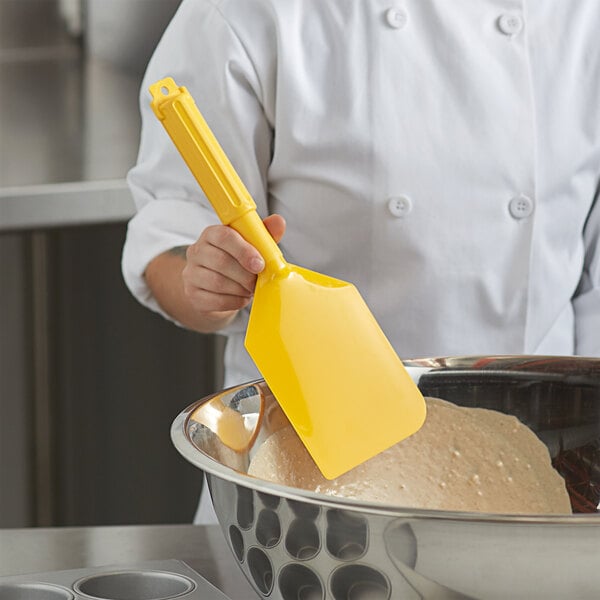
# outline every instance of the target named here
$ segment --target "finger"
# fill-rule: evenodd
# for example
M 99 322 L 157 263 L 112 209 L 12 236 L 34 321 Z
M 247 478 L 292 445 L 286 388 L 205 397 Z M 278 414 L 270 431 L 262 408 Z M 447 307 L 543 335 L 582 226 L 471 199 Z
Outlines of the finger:
M 231 266 L 220 269 L 197 264 L 188 263 L 184 268 L 182 275 L 184 284 L 190 287 L 213 293 L 229 295 L 234 295 L 246 298 L 251 297 L 256 283 L 256 276 L 246 271 L 231 257 L 222 251 L 214 249 L 215 252 L 225 255 L 227 262 L 231 263 Z
M 251 300 L 251 297 L 246 297 L 216 293 L 198 288 L 186 289 L 184 285 L 186 291 L 186 295 L 193 307 L 202 313 L 226 313 L 236 311 L 241 309 L 248 305 Z
M 264 267 L 264 261 L 257 249 L 249 243 L 236 231 L 231 227 L 219 225 L 206 228 L 201 237 L 206 242 L 211 245 L 224 251 L 234 258 L 244 269 L 251 273 L 256 274 L 262 271 Z
M 277 243 L 281 240 L 285 232 L 286 228 L 286 224 L 285 220 L 282 216 L 277 214 L 273 214 L 264 219 L 264 223 L 267 229 L 271 235 Z
M 217 274 L 229 280 L 241 288 L 237 293 L 246 295 L 253 292 L 256 280 L 256 275 L 246 269 L 230 254 L 224 250 L 215 246 L 208 244 L 203 247 L 201 254 L 187 263 L 190 267 L 196 267 L 200 270 L 190 270 L 189 276 L 193 278 L 198 286 L 215 292 L 224 291 L 215 286 L 224 280 L 217 278 Z M 229 285 L 226 291 L 233 294 L 236 290 Z

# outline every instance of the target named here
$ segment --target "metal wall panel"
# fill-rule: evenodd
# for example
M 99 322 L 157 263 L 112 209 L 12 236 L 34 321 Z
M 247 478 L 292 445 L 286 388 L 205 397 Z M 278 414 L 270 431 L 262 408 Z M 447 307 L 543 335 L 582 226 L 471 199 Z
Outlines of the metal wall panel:
M 186 405 L 220 388 L 221 345 L 218 337 L 188 332 L 139 305 L 126 289 L 119 270 L 126 224 L 60 228 L 0 235 L 0 527 L 105 525 L 192 522 L 201 485 L 199 472 L 180 457 L 171 444 L 169 431 L 172 420 Z
M 169 433 L 171 421 L 189 403 L 217 389 L 215 337 L 196 334 L 178 327 L 139 305 L 124 286 L 120 271 L 121 250 L 125 234 L 124 224 L 63 229 L 49 233 L 53 284 L 51 362 L 57 476 L 53 499 L 56 505 L 55 523 L 62 525 L 191 522 L 200 490 L 198 471 L 179 456 L 172 446 Z
M 34 521 L 33 442 L 32 424 L 33 405 L 31 324 L 28 287 L 29 273 L 29 255 L 26 237 L 18 235 L 0 236 L 0 527 L 32 525 Z

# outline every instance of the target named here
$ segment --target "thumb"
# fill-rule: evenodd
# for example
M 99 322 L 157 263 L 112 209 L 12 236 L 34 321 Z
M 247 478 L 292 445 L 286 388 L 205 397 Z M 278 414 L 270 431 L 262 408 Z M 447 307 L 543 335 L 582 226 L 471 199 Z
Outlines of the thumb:
M 273 214 L 264 219 L 264 223 L 267 229 L 273 238 L 277 243 L 281 240 L 285 232 L 286 228 L 286 224 L 285 220 L 282 216 L 277 214 Z

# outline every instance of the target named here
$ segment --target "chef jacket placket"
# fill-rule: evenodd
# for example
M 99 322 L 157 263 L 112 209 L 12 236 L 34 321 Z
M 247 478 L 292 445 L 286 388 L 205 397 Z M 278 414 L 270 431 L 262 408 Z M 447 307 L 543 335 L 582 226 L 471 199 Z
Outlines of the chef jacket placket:
M 474 353 L 523 350 L 527 313 L 529 260 L 535 214 L 535 122 L 522 2 L 503 2 L 462 11 L 456 4 L 440 0 L 424 3 L 379 3 L 373 72 L 373 133 L 375 142 L 373 228 L 377 233 L 373 249 L 372 279 L 380 289 L 370 308 L 386 324 L 401 356 L 452 354 L 458 349 Z M 418 331 L 424 322 L 438 331 L 437 346 L 420 345 Z M 428 299 L 441 296 L 443 301 L 434 303 Z M 470 323 L 468 335 L 463 324 L 468 318 Z M 402 346 L 402 339 L 411 339 L 411 345 Z M 397 312 L 398 304 L 405 307 L 403 314 Z

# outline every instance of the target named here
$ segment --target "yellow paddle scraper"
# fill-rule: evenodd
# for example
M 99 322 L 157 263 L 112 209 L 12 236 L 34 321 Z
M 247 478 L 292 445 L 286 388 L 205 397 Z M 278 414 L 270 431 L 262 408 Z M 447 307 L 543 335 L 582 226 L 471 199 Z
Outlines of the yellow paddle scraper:
M 324 476 L 333 479 L 417 431 L 424 422 L 426 411 L 424 399 L 357 290 L 352 284 L 288 264 L 256 212 L 256 205 L 203 118 L 186 88 L 177 86 L 170 77 L 151 85 L 152 107 L 223 223 L 235 229 L 260 252 L 267 266 L 258 277 L 245 340 L 246 348 L 288 418 Z

